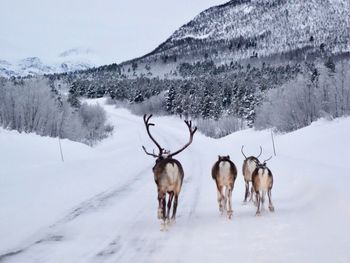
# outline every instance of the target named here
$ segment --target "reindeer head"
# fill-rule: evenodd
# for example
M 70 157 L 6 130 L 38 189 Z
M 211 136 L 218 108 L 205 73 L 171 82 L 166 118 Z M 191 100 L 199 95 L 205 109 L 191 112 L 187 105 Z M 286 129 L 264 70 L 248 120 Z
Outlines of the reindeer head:
M 186 144 L 180 149 L 172 153 L 168 150 L 166 150 L 160 146 L 160 145 L 154 138 L 150 132 L 150 126 L 155 126 L 155 124 L 154 123 L 150 123 L 149 121 L 152 116 L 152 115 L 147 116 L 146 113 L 143 117 L 146 130 L 151 140 L 154 142 L 158 149 L 158 153 L 155 153 L 154 149 L 152 153 L 148 152 L 144 146 L 142 146 L 142 147 L 146 154 L 156 158 L 156 164 L 165 159 L 169 159 L 178 154 L 188 147 L 192 142 L 194 133 L 198 130 L 196 126 L 193 130 L 192 127 L 192 122 L 186 120 L 184 121 L 188 128 L 190 134 L 190 138 L 188 143 Z
M 262 162 L 262 163 L 258 161 L 256 162 L 257 164 L 257 168 L 260 168 L 265 169 L 267 164 L 267 160 L 268 162 L 272 157 L 271 155 L 270 157 Z
M 229 161 L 230 160 L 230 156 L 229 155 L 225 156 L 222 156 L 218 155 L 218 161 Z

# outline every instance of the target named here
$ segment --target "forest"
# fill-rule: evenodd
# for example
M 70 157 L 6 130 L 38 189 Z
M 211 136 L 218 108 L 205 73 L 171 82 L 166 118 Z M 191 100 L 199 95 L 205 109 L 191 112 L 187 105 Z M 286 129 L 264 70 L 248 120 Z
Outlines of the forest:
M 206 123 L 201 130 L 206 134 L 213 137 L 219 137 L 224 136 L 238 129 L 253 127 L 260 129 L 273 127 L 282 132 L 294 130 L 306 126 L 321 117 L 335 118 L 349 114 L 349 103 L 350 65 L 348 56 L 333 56 L 310 61 L 282 63 L 278 65 L 269 64 L 264 62 L 255 65 L 234 63 L 216 66 L 212 61 L 180 64 L 177 69 L 179 77 L 166 79 L 145 77 L 125 78 L 106 78 L 105 74 L 101 77 L 96 76 L 90 79 L 77 77 L 73 79 L 69 91 L 69 96 L 74 102 L 75 98 L 83 97 L 94 98 L 107 96 L 117 104 L 130 109 L 135 113 L 141 115 L 145 112 L 161 115 L 177 115 L 184 118 L 196 119 L 200 123 Z M 219 123 L 224 119 L 231 119 L 235 124 L 233 129 Z M 211 126 L 217 127 L 214 132 Z
M 109 97 L 109 102 L 129 109 L 136 114 L 152 113 L 158 115 L 176 115 L 186 119 L 190 118 L 195 120 L 200 130 L 208 136 L 218 138 L 244 128 L 251 127 L 258 129 L 275 128 L 276 131 L 285 132 L 292 131 L 308 125 L 322 117 L 330 119 L 348 115 L 350 111 L 350 61 L 348 56 L 333 56 L 310 61 L 270 64 L 265 62 L 250 64 L 233 63 L 220 65 L 215 65 L 213 61 L 190 63 L 181 63 L 177 68 L 177 77 L 168 78 L 150 77 L 141 77 L 127 78 L 120 73 L 120 67 L 116 65 L 79 72 L 49 75 L 42 77 L 32 77 L 1 79 L 0 88 L 3 95 L 1 99 L 0 120 L 2 127 L 27 132 L 34 131 L 41 135 L 56 136 L 84 142 L 91 145 L 107 136 L 114 129 L 106 123 L 105 114 L 101 108 L 80 102 L 86 98 Z

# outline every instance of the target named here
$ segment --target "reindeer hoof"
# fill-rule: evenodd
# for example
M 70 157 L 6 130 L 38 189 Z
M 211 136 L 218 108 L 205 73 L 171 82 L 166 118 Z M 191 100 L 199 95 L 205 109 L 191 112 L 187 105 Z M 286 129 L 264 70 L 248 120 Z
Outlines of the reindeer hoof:
M 228 215 L 228 219 L 232 219 L 233 213 L 233 211 L 229 211 L 227 215 Z
M 260 211 L 257 211 L 256 214 L 256 216 L 261 216 L 261 215 Z
M 170 220 L 170 225 L 172 225 L 176 223 L 176 219 L 174 218 Z
M 157 217 L 158 219 L 162 219 L 163 218 L 163 214 L 162 209 L 158 209 Z
M 167 231 L 168 229 L 167 230 L 167 225 L 165 221 L 163 221 L 160 226 L 160 231 Z
M 270 212 L 274 212 L 275 208 L 274 210 L 274 206 L 269 206 L 269 208 Z

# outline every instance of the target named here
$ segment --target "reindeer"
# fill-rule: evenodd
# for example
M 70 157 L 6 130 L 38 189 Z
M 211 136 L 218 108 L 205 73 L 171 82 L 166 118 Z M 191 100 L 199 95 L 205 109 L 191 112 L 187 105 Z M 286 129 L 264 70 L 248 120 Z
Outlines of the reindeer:
M 257 157 L 253 156 L 251 156 L 247 157 L 244 153 L 243 150 L 244 146 L 242 145 L 241 151 L 245 159 L 243 163 L 242 169 L 243 177 L 244 175 L 245 187 L 245 194 L 244 201 L 242 202 L 246 203 L 249 196 L 249 194 L 250 194 L 250 198 L 249 201 L 252 201 L 254 190 L 252 185 L 251 190 L 251 194 L 249 193 L 249 183 L 252 182 L 252 174 L 256 168 L 257 164 L 259 161 L 258 159 L 262 153 L 262 148 L 260 145 L 260 152 L 258 156 Z
M 256 214 L 258 217 L 260 214 L 260 205 L 265 203 L 264 202 L 266 193 L 267 192 L 269 200 L 269 205 L 268 207 L 271 212 L 274 212 L 274 207 L 271 200 L 271 190 L 273 186 L 273 177 L 272 173 L 268 167 L 266 166 L 266 162 L 272 158 L 272 155 L 271 157 L 264 161 L 263 163 L 257 162 L 256 166 L 257 166 L 252 175 L 252 183 L 256 196 L 257 209 Z
M 228 218 L 231 219 L 233 214 L 232 205 L 232 193 L 237 175 L 237 170 L 235 164 L 230 160 L 230 156 L 218 156 L 218 160 L 215 163 L 212 168 L 212 178 L 215 180 L 217 188 L 217 192 L 219 208 L 220 213 L 223 214 L 227 211 Z M 228 210 L 226 209 L 228 205 Z
M 181 152 L 185 149 L 192 143 L 194 135 L 198 127 L 192 128 L 192 122 L 186 120 L 185 123 L 187 125 L 190 135 L 189 141 L 180 149 L 175 152 L 171 153 L 163 148 L 159 144 L 150 133 L 150 126 L 155 126 L 155 124 L 148 122 L 153 115 L 144 115 L 143 117 L 146 130 L 150 139 L 154 142 L 158 149 L 158 155 L 153 150 L 153 153 L 148 152 L 144 146 L 142 147 L 146 154 L 156 158 L 155 164 L 153 168 L 154 179 L 157 186 L 158 196 L 158 219 L 162 219 L 161 230 L 165 230 L 168 224 L 175 222 L 179 194 L 182 186 L 184 175 L 183 167 L 179 161 L 172 158 Z M 173 199 L 174 199 L 173 206 L 173 211 L 170 223 L 169 219 L 170 211 Z M 168 195 L 167 211 L 166 208 L 166 194 Z

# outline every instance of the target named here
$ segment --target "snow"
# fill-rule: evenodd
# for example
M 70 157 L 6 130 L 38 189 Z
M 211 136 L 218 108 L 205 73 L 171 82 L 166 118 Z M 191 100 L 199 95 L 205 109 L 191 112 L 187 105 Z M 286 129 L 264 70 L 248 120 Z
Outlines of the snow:
M 188 34 L 180 38 L 178 38 L 178 40 L 183 39 L 189 38 L 202 40 L 205 39 L 209 38 L 211 36 L 212 32 L 210 32 L 202 35 Z M 175 37 L 174 39 L 176 39 Z
M 70 72 L 79 70 L 83 70 L 94 67 L 96 65 L 91 62 L 97 55 L 90 50 L 86 50 L 77 48 L 73 48 L 63 52 L 52 61 L 50 62 L 47 61 L 43 62 L 40 58 L 36 57 L 30 57 L 16 61 L 11 63 L 4 60 L 0 60 L 0 76 L 7 78 L 14 76 L 40 75 L 57 73 Z
M 217 262 L 221 261 L 256 262 L 350 262 L 350 212 L 349 173 L 346 168 L 348 161 L 350 118 L 343 118 L 332 121 L 321 120 L 310 126 L 292 133 L 277 135 L 275 139 L 277 155 L 267 162 L 274 176 L 272 199 L 275 209 L 274 213 L 269 212 L 266 204 L 260 217 L 255 216 L 256 207 L 251 203 L 243 206 L 244 184 L 241 168 L 244 159 L 240 151 L 243 143 L 246 155 L 259 154 L 259 144 L 263 147 L 262 161 L 272 154 L 270 131 L 243 130 L 218 140 L 210 139 L 197 132 L 192 145 L 176 157 L 184 166 L 185 178 L 179 201 L 177 222 L 166 232 L 159 231 L 160 224 L 156 217 L 157 213 L 156 187 L 152 175 L 153 159 L 141 150 L 142 144 L 149 150 L 155 147 L 147 136 L 141 117 L 133 115 L 125 109 L 116 109 L 110 105 L 102 105 L 108 112 L 109 122 L 115 125 L 114 135 L 93 148 L 66 140 L 62 140 L 65 163 L 60 160 L 58 140 L 31 134 L 19 134 L 13 131 L 0 130 L 1 171 L 0 176 L 0 262 Z M 210 173 L 217 156 L 229 154 L 239 171 L 232 197 L 234 214 L 232 220 L 220 216 L 216 198 L 216 189 Z M 163 147 L 175 151 L 188 141 L 188 132 L 184 122 L 174 117 L 154 117 L 152 131 Z

